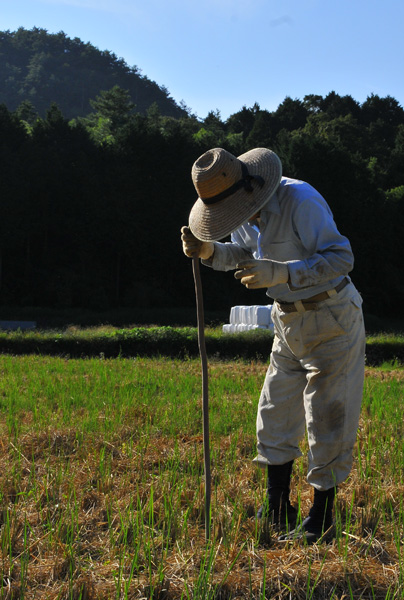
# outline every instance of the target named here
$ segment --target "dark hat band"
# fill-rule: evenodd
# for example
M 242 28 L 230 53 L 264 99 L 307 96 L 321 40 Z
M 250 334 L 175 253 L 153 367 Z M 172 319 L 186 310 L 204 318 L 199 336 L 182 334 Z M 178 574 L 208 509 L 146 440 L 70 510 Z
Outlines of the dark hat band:
M 201 198 L 205 205 L 209 205 L 214 204 L 230 196 L 243 187 L 245 191 L 252 192 L 253 188 L 250 181 L 255 180 L 258 184 L 261 189 L 266 181 L 259 175 L 251 175 L 249 174 L 247 166 L 243 161 L 239 160 L 239 162 L 241 165 L 242 174 L 242 178 L 236 182 L 231 186 L 222 192 L 216 195 L 209 198 Z

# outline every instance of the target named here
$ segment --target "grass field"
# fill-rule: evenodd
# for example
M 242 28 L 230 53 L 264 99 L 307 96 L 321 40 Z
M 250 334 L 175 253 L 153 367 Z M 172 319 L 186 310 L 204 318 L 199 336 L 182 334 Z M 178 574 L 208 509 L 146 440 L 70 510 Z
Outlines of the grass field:
M 340 488 L 336 510 L 336 538 L 332 543 L 309 546 L 279 542 L 268 533 L 257 530 L 254 515 L 264 495 L 265 474 L 254 466 L 256 406 L 266 366 L 258 362 L 209 362 L 212 489 L 212 540 L 205 543 L 204 495 L 200 360 L 142 359 L 104 359 L 70 360 L 52 357 L 0 355 L 0 565 L 0 598 L 100 600 L 105 599 L 201 600 L 260 599 L 393 599 L 404 598 L 404 442 L 403 403 L 404 371 L 399 368 L 367 369 L 362 416 L 351 477 Z M 311 502 L 311 492 L 305 480 L 306 462 L 304 457 L 295 464 L 292 499 L 305 515 Z

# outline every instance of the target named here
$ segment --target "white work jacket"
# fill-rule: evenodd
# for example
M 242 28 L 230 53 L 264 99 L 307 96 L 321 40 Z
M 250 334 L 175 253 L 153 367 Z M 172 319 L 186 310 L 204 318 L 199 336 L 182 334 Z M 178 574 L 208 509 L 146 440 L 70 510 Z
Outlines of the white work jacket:
M 235 269 L 238 262 L 250 258 L 266 258 L 287 263 L 290 277 L 289 282 L 268 288 L 267 295 L 278 301 L 290 302 L 307 299 L 321 292 L 335 287 L 353 269 L 353 256 L 350 244 L 347 238 L 339 233 L 328 205 L 323 197 L 310 184 L 297 180 L 283 177 L 276 192 L 262 208 L 259 221 L 246 223 L 231 234 L 231 242 L 215 242 L 215 251 L 212 259 L 202 262 L 216 270 L 225 271 Z

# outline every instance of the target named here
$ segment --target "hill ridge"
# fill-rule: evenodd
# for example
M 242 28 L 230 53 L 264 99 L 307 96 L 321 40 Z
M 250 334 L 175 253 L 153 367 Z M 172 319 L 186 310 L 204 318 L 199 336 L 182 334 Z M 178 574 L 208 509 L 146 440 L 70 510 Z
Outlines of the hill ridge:
M 107 50 L 102 51 L 89 42 L 84 42 L 78 37 L 70 38 L 62 31 L 50 34 L 46 29 L 35 27 L 30 30 L 21 27 L 13 32 L 8 31 L 0 31 L 0 102 L 6 105 L 9 110 L 14 111 L 25 101 L 29 101 L 40 116 L 44 116 L 52 103 L 56 103 L 63 114 L 68 119 L 85 116 L 91 112 L 90 100 L 95 98 L 101 91 L 108 90 L 117 85 L 128 91 L 137 113 L 145 113 L 152 104 L 156 103 L 162 115 L 178 118 L 186 115 L 187 111 L 176 103 L 165 86 L 160 85 L 141 74 L 141 70 L 136 66 L 129 66 L 123 58 L 118 58 L 114 52 Z

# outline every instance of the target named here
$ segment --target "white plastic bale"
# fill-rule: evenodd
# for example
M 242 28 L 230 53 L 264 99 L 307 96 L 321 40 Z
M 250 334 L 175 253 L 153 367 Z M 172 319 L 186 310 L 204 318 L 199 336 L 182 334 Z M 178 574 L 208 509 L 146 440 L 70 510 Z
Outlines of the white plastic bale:
M 237 324 L 242 321 L 241 320 L 242 316 L 242 311 L 243 307 L 241 306 L 235 306 L 231 308 L 230 315 L 230 323 L 233 324 Z
M 254 323 L 258 325 L 269 325 L 271 321 L 271 311 L 269 307 L 265 306 L 255 306 L 254 309 Z
M 271 315 L 272 305 L 253 305 L 251 306 L 235 306 L 231 308 L 230 315 L 230 323 L 223 326 L 223 331 L 227 333 L 234 333 L 242 331 L 247 331 L 251 329 L 269 329 L 273 331 L 273 325 Z
M 225 333 L 234 333 L 259 329 L 264 330 L 269 330 L 273 332 L 274 328 L 273 324 L 267 325 L 256 325 L 236 324 L 224 324 L 221 330 Z

